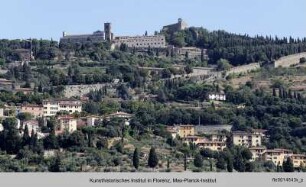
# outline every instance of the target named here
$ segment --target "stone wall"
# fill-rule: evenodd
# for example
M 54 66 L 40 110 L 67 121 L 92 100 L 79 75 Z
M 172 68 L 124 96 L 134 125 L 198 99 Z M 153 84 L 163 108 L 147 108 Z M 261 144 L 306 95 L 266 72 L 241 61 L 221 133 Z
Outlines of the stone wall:
M 291 67 L 289 66 L 299 64 L 300 60 L 300 58 L 305 57 L 306 59 L 306 52 L 302 52 L 304 53 L 300 53 L 287 56 L 283 57 L 278 60 L 277 59 L 274 63 L 274 66 L 275 68 L 280 67 Z
M 82 96 L 89 93 L 91 91 L 102 89 L 103 87 L 107 85 L 108 84 L 91 84 L 89 85 L 69 85 L 65 86 L 65 88 L 64 93 L 65 97 L 69 98 L 75 96 Z
M 230 70 L 226 72 L 226 75 L 233 74 L 247 73 L 254 70 L 260 69 L 260 64 L 258 63 L 253 63 L 245 65 L 244 65 L 231 68 Z

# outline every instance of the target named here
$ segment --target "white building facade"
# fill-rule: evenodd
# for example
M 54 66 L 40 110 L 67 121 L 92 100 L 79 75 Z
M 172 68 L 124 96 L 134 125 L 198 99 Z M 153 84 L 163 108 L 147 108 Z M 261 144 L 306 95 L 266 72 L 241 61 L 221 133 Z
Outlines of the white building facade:
M 65 111 L 69 113 L 70 114 L 77 112 L 81 112 L 82 110 L 82 105 L 81 101 L 77 100 L 69 99 L 55 99 L 53 100 L 44 100 L 43 102 L 43 106 L 44 116 L 48 117 L 49 116 L 53 116 L 57 114 L 57 113 L 61 111 Z

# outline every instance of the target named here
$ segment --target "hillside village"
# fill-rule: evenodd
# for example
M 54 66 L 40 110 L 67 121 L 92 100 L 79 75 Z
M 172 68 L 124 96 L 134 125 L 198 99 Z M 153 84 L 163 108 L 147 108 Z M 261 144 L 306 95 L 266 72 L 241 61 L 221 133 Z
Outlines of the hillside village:
M 97 30 L 91 34 L 71 35 L 64 32 L 59 42 L 33 39 L 25 40 L 0 40 L 0 162 L 5 164 L 0 166 L 0 171 L 43 171 L 47 172 L 72 171 L 141 171 L 180 172 L 184 171 L 271 172 L 281 172 L 306 171 L 306 92 L 305 81 L 306 39 L 278 38 L 229 34 L 224 31 L 209 31 L 200 27 L 191 27 L 180 17 L 176 23 L 165 26 L 151 36 L 146 32 L 138 36 L 118 36 L 112 32 L 112 23 L 104 23 L 104 31 Z

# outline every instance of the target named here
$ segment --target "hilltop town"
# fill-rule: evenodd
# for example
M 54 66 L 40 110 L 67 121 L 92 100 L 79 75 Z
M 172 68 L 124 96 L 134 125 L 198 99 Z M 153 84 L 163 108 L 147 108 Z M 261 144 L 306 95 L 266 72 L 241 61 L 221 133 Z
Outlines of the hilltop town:
M 103 31 L 98 30 L 90 34 L 73 35 L 63 31 L 60 41 L 31 39 L 0 40 L 0 171 L 11 172 L 134 172 L 182 172 L 186 171 L 201 172 L 306 172 L 306 39 L 240 35 L 221 31 L 210 31 L 201 27 L 190 26 L 180 17 L 176 23 L 164 26 L 153 34 L 146 32 L 136 36 L 123 36 L 113 32 L 111 23 L 104 23 Z

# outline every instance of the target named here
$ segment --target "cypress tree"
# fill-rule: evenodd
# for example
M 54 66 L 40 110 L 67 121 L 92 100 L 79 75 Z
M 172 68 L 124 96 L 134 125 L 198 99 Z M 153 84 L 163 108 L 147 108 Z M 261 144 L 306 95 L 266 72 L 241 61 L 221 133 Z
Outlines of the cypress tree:
M 148 162 L 148 166 L 152 168 L 155 168 L 157 166 L 158 162 L 157 153 L 156 155 L 155 148 L 152 147 L 150 150 L 149 155 Z
M 222 170 L 226 169 L 226 163 L 223 157 L 219 157 L 217 160 L 216 165 L 216 167 Z
M 55 134 L 55 131 L 54 130 L 52 131 L 51 132 L 46 138 L 44 138 L 43 142 L 44 140 L 44 147 L 47 149 L 54 149 L 58 148 L 58 142 L 57 138 Z
M 213 102 L 212 101 L 211 106 L 214 110 L 215 108 L 215 103 Z
M 205 58 L 204 57 L 204 50 L 202 48 L 201 53 L 201 62 L 204 62 Z
M 171 159 L 167 158 L 167 169 L 171 168 L 170 167 L 170 160 Z
M 172 47 L 170 54 L 170 55 L 173 59 L 174 55 L 174 49 Z
M 276 97 L 276 91 L 274 87 L 273 90 L 273 96 Z
M 216 92 L 220 93 L 218 92 L 220 92 L 220 87 L 218 83 L 216 86 Z
M 241 153 L 237 153 L 239 154 L 237 155 L 233 164 L 233 165 L 236 171 L 237 170 L 239 172 L 243 172 L 245 171 L 245 167 L 243 157 L 242 159 Z
M 200 154 L 196 154 L 195 158 L 194 159 L 194 166 L 199 167 L 197 168 L 201 168 L 203 165 L 203 159 L 201 155 Z
M 43 92 L 42 84 L 40 83 L 38 87 L 38 92 Z
M 210 162 L 210 171 L 213 171 L 213 163 L 211 159 Z
M 50 164 L 49 171 L 52 172 L 60 172 L 61 160 L 60 156 L 58 154 L 57 156 L 51 165 Z
M 297 95 L 295 91 L 294 94 L 294 99 L 297 99 Z
M 246 162 L 245 165 L 245 171 L 248 172 L 253 172 L 255 168 L 254 163 L 252 162 Z
M 279 96 L 281 99 L 282 97 L 282 91 L 280 87 L 278 91 L 279 91 L 278 97 Z
M 289 98 L 292 98 L 292 92 L 290 88 L 288 92 Z
M 288 95 L 285 89 L 282 90 L 283 94 L 282 92 L 283 97 L 282 95 L 283 98 L 287 98 Z
M 231 158 L 229 160 L 228 158 L 227 165 L 227 171 L 229 172 L 233 172 L 233 162 Z
M 139 167 L 139 153 L 137 148 L 135 148 L 133 156 L 133 165 L 135 168 L 136 169 L 140 168 Z
M 2 134 L 2 140 L 0 143 L 1 145 L 2 143 L 2 150 L 4 150 L 9 154 L 14 154 L 18 153 L 21 143 L 22 145 L 22 140 L 19 135 L 19 133 L 16 127 L 17 126 L 16 119 L 14 118 L 7 118 L 2 122 L 4 129 L 2 133 L 0 133 L 1 136 Z
M 38 136 L 37 138 L 37 133 L 35 133 L 33 129 L 32 129 L 30 141 L 29 146 L 30 144 L 30 148 L 33 152 L 37 146 Z
M 22 142 L 23 146 L 30 144 L 29 143 L 30 138 L 29 133 L 28 127 L 29 126 L 25 125 L 24 134 L 23 132 Z
M 188 155 L 184 154 L 184 171 L 188 170 L 187 169 L 187 156 Z
M 277 168 L 277 172 L 282 172 L 283 170 L 281 166 L 280 167 L 280 163 L 278 163 Z
M 290 157 L 288 157 L 286 161 L 283 162 L 283 168 L 284 172 L 294 172 L 294 168 L 293 163 Z
M 298 93 L 297 96 L 298 100 L 301 101 L 302 97 L 300 93 Z

